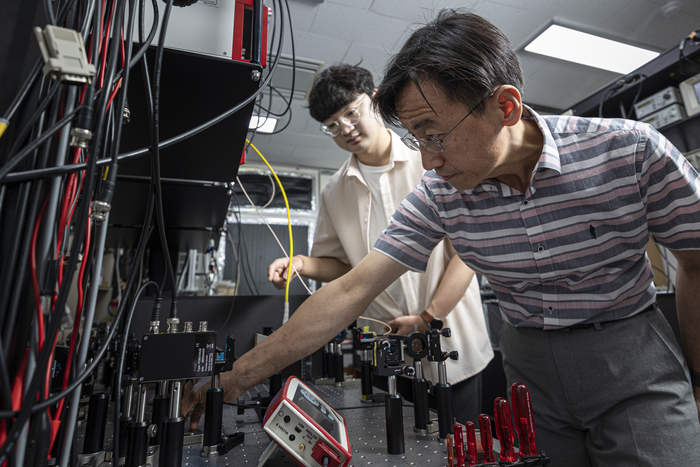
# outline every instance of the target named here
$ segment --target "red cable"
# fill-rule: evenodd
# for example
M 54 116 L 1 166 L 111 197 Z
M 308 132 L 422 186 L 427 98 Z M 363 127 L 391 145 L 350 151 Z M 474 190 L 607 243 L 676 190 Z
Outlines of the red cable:
M 69 176 L 64 193 L 63 202 L 59 218 L 58 231 L 59 237 L 57 243 L 56 256 L 59 262 L 58 265 L 58 287 L 62 283 L 63 277 L 63 255 L 61 255 L 62 245 L 64 239 L 62 235 L 66 227 L 70 222 L 70 217 L 68 217 L 68 212 L 73 203 L 74 200 L 77 193 L 77 181 L 78 174 L 74 173 Z M 73 162 L 74 164 L 78 162 L 80 158 L 81 150 L 80 148 L 75 148 Z M 84 176 L 84 171 L 80 172 L 80 176 Z
M 113 1 L 112 6 L 110 11 L 110 15 L 105 32 L 104 39 L 104 44 L 101 51 L 102 55 L 102 60 L 100 74 L 100 88 L 104 87 L 104 78 L 106 66 L 106 61 L 108 53 L 108 44 L 110 33 L 111 28 L 114 16 L 116 4 Z
M 124 30 L 122 25 L 120 32 L 120 43 L 121 55 L 121 59 L 122 69 L 125 65 L 125 55 L 124 36 L 123 32 Z
M 38 352 L 41 352 L 45 342 L 45 335 L 43 309 L 41 302 L 41 293 L 39 285 L 36 264 L 36 246 L 39 229 L 48 204 L 48 197 L 47 197 L 37 218 L 32 235 L 30 251 L 30 262 L 31 274 L 35 303 L 37 316 L 36 317 L 38 329 Z M 47 365 L 44 389 L 45 397 L 48 397 L 50 385 L 50 371 L 51 365 Z M 52 344 L 51 356 L 49 361 L 53 362 L 53 350 L 55 347 L 57 336 Z
M 83 258 L 78 279 L 78 303 L 74 320 L 74 325 L 66 364 L 63 377 L 62 386 L 62 391 L 67 388 L 75 350 L 79 327 L 82 315 L 83 301 L 84 297 L 83 290 L 83 280 L 89 256 L 91 237 L 91 218 L 88 216 L 86 234 L 83 254 Z M 51 424 L 51 429 L 50 450 L 52 449 L 58 433 L 61 424 L 60 420 L 65 403 L 65 398 L 60 400 Z M 49 374 L 47 374 L 47 386 L 49 381 Z M 57 338 L 54 342 L 54 349 L 56 342 Z
M 30 261 L 31 274 L 36 310 L 37 316 L 36 316 L 38 328 L 38 348 L 40 352 L 45 340 L 44 331 L 44 325 L 43 308 L 41 302 L 41 292 L 39 286 L 36 264 L 36 243 L 40 226 L 48 204 L 48 196 L 42 207 L 35 224 L 31 240 Z
M 67 389 L 79 328 L 82 315 L 83 303 L 83 286 L 82 288 L 84 274 L 90 249 L 91 229 L 91 218 L 88 217 L 83 259 L 78 280 L 78 304 L 74 321 L 74 325 L 66 364 L 62 384 L 62 390 Z M 52 448 L 61 425 L 60 419 L 65 402 L 65 398 L 60 400 L 52 421 L 52 431 L 50 449 Z
M 22 397 L 24 390 L 24 379 L 29 351 L 30 350 L 26 349 L 23 357 L 12 385 L 11 396 L 12 410 L 16 412 L 20 410 L 21 406 Z M 6 434 L 6 423 L 4 419 L 0 423 L 0 446 L 4 445 L 7 437 Z M 5 461 L 1 467 L 8 467 L 8 461 Z
M 110 96 L 108 101 L 107 106 L 105 113 L 106 114 L 110 107 L 113 100 L 120 89 L 122 81 L 122 78 L 119 78 L 118 82 L 116 83 L 115 87 Z
M 120 89 L 122 82 L 122 78 L 119 79 L 114 88 L 109 98 L 106 109 L 105 114 L 108 111 L 116 95 Z M 120 32 L 120 43 L 121 57 L 122 69 L 124 68 L 125 60 L 125 52 L 123 36 L 123 27 Z
M 78 290 L 78 310 L 82 311 L 83 305 L 83 279 L 86 266 L 88 262 L 87 260 L 90 249 L 91 220 L 88 216 L 87 224 L 87 228 L 83 256 L 83 260 L 81 266 L 79 275 Z M 92 282 L 94 287 L 96 278 L 93 276 Z

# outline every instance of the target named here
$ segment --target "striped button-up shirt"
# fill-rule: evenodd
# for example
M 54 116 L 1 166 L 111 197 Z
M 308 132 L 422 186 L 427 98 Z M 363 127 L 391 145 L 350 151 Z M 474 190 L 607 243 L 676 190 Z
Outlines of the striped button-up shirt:
M 422 182 L 403 202 L 392 218 L 392 222 L 376 243 L 375 249 L 413 270 L 423 271 L 431 250 L 443 237 L 449 237 L 459 255 L 471 268 L 487 277 L 499 301 L 502 316 L 513 325 L 554 329 L 581 323 L 603 322 L 632 316 L 651 305 L 655 299 L 652 267 L 646 255 L 650 232 L 656 243 L 675 250 L 700 249 L 700 185 L 697 173 L 673 145 L 649 125 L 628 120 L 553 116 L 542 117 L 526 108 L 544 135 L 543 151 L 532 175 L 527 192 L 523 193 L 494 179 L 486 179 L 473 189 L 459 191 L 430 171 L 423 178 Z

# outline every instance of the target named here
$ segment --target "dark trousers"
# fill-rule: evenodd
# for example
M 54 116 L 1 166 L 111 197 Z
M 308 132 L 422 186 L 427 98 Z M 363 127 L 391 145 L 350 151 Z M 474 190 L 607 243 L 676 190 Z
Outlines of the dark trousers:
M 663 465 L 700 467 L 700 425 L 687 365 L 680 347 L 668 323 L 659 310 L 651 310 L 623 320 L 603 324 L 600 330 L 593 328 L 568 331 L 548 331 L 503 325 L 499 338 L 508 385 L 519 381 L 527 385 L 532 399 L 538 450 L 546 452 L 552 459 L 552 466 L 580 467 L 599 466 L 640 466 L 657 467 Z
M 478 417 L 481 410 L 482 389 L 481 372 L 473 376 L 453 385 L 452 386 L 453 414 L 454 418 L 460 423 L 464 424 L 467 420 L 474 422 L 478 430 Z

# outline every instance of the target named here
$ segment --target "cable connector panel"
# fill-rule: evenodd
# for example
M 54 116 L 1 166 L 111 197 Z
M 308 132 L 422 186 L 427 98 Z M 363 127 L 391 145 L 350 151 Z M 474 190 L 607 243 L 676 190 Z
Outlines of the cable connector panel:
M 97 73 L 94 65 L 89 63 L 85 51 L 81 35 L 75 30 L 48 25 L 42 30 L 39 26 L 34 29 L 45 63 L 42 69 L 43 75 L 48 75 L 56 81 L 61 83 L 78 84 L 91 83 L 91 78 Z

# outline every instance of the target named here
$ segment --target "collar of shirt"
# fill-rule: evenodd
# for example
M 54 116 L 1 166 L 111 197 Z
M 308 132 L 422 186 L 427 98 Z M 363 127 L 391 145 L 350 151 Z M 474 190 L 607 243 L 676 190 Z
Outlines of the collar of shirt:
M 523 104 L 524 110 L 522 119 L 531 120 L 535 122 L 543 135 L 544 139 L 542 152 L 533 172 L 530 183 L 530 190 L 533 194 L 536 189 L 535 182 L 536 178 L 536 174 L 549 170 L 555 170 L 557 174 L 561 174 L 561 165 L 559 153 L 553 137 L 544 119 L 527 105 Z M 468 194 L 473 194 L 487 192 L 503 197 L 513 196 L 515 194 L 513 189 L 507 185 L 495 179 L 486 179 L 472 189 L 464 190 Z
M 400 141 L 400 137 L 392 130 L 388 130 L 391 136 L 391 148 L 389 166 L 387 170 L 391 170 L 396 163 L 403 163 L 408 161 L 408 156 L 405 151 L 397 151 L 396 148 L 404 144 Z M 357 156 L 353 154 L 343 176 L 355 177 L 361 181 L 361 182 L 366 184 L 358 164 Z

